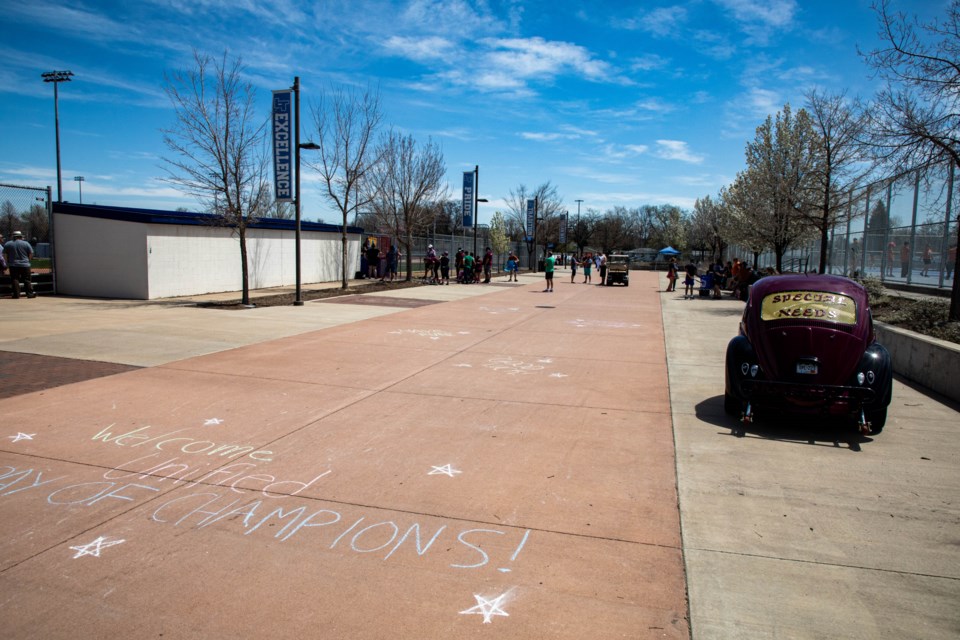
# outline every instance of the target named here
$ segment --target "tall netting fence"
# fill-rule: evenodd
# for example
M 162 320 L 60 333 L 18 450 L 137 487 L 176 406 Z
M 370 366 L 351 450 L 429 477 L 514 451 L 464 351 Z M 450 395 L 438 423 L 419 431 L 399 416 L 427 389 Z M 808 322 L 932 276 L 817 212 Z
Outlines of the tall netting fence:
M 879 278 L 887 282 L 942 288 L 952 288 L 956 258 L 960 196 L 953 166 L 933 166 L 911 171 L 897 178 L 876 182 L 854 193 L 841 223 L 830 230 L 827 246 L 826 272 L 850 277 L 862 275 Z M 817 271 L 820 262 L 821 244 L 819 238 L 811 238 L 789 249 L 782 258 L 782 269 L 786 272 Z M 764 252 L 757 259 L 760 270 L 776 266 L 776 256 L 771 252 Z M 753 255 L 744 247 L 732 246 L 729 255 L 751 260 Z

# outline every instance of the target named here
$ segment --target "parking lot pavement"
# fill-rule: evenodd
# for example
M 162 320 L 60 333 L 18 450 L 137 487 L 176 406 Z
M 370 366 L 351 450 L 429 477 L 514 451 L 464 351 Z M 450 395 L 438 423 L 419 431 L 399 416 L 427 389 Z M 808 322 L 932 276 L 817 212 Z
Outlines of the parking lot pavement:
M 874 438 L 859 438 L 818 421 L 787 420 L 781 415 L 758 420 L 742 439 L 731 436 L 735 421 L 723 412 L 725 343 L 736 334 L 743 304 L 733 300 L 683 299 L 677 294 L 662 294 L 685 557 L 693 639 L 822 638 L 956 638 L 960 632 L 960 504 L 958 409 L 896 379 L 886 429 Z
M 537 276 L 512 286 L 431 287 L 394 294 L 438 304 L 415 305 L 309 302 L 302 306 L 232 312 L 153 304 L 38 301 L 48 306 L 0 308 L 0 326 L 11 327 L 0 347 L 7 351 L 111 362 L 142 368 L 0 400 L 7 432 L 0 435 L 0 612 L 6 637 L 264 637 L 415 638 L 463 637 L 489 633 L 502 638 L 689 637 L 663 331 L 655 273 L 640 273 L 627 289 L 558 283 L 556 293 L 543 293 Z

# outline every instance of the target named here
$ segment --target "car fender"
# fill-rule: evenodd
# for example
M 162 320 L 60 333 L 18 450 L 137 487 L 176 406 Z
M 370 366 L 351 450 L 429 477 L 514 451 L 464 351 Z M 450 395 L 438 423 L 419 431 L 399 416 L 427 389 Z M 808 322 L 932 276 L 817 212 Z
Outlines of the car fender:
M 749 370 L 746 376 L 743 371 L 744 362 L 750 367 L 758 364 L 755 352 L 749 340 L 744 335 L 739 335 L 731 339 L 727 346 L 725 373 L 725 387 L 726 393 L 741 401 L 747 399 L 741 388 L 740 382 L 750 377 Z

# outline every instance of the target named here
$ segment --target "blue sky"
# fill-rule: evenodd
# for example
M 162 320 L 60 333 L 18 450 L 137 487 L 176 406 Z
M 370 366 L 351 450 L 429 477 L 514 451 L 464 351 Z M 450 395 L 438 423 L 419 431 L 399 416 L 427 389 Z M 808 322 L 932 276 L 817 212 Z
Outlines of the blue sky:
M 152 208 L 198 207 L 164 182 L 162 128 L 172 126 L 175 117 L 163 89 L 165 72 L 192 67 L 193 51 L 241 56 L 267 119 L 271 90 L 289 87 L 297 74 L 301 77 L 305 140 L 310 138 L 307 109 L 320 91 L 333 85 L 380 86 L 386 124 L 425 142 L 429 138 L 442 145 L 452 197 L 459 198 L 462 171 L 480 166 L 481 224 L 521 182 L 531 188 L 551 180 L 570 211 L 609 208 L 671 203 L 689 210 L 698 196 L 714 195 L 743 168 L 743 149 L 758 125 L 788 102 L 798 108 L 809 88 L 869 97 L 876 86 L 857 51 L 876 47 L 876 19 L 868 0 L 714 0 L 615 2 L 324 1 L 188 0 L 87 1 L 5 0 L 0 7 L 0 182 L 56 188 L 53 88 L 39 77 L 43 71 L 72 70 L 73 81 L 59 85 L 63 200 L 79 201 L 76 175 L 83 175 L 83 202 Z M 304 219 L 338 219 L 321 197 L 316 177 L 304 169 Z M 894 8 L 925 18 L 944 15 L 947 0 L 892 0 Z

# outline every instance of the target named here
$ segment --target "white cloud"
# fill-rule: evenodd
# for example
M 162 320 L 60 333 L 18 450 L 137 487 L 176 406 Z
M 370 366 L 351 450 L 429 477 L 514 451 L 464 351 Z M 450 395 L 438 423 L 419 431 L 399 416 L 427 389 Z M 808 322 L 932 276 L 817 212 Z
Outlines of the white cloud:
M 685 8 L 678 6 L 671 7 L 661 7 L 651 11 L 637 21 L 638 26 L 643 30 L 654 35 L 663 36 L 675 35 L 680 26 L 687 19 L 687 12 Z
M 792 22 L 797 9 L 796 0 L 714 0 L 717 4 L 731 12 L 736 20 L 746 23 L 759 23 L 771 27 L 783 29 L 790 26 Z
M 414 37 L 390 36 L 383 44 L 389 53 L 418 61 L 426 61 L 436 59 L 444 59 L 449 56 L 455 45 L 448 39 L 437 36 L 425 37 Z
M 526 39 L 487 39 L 482 42 L 491 48 L 485 56 L 485 63 L 495 68 L 507 70 L 511 73 L 523 78 L 537 78 L 545 75 L 553 76 L 572 71 L 588 79 L 600 81 L 609 79 L 612 75 L 612 70 L 609 64 L 595 58 L 586 48 L 573 44 L 556 41 L 548 41 L 538 37 Z
M 704 156 L 692 152 L 689 148 L 687 143 L 683 141 L 673 140 L 656 140 L 658 147 L 657 156 L 664 159 L 681 161 L 694 164 L 699 164 L 704 160 Z
M 797 8 L 796 0 L 713 0 L 719 5 L 731 13 L 734 20 L 740 23 L 740 27 L 749 37 L 751 42 L 765 47 L 770 41 L 774 33 L 781 31 L 787 31 L 792 28 Z

